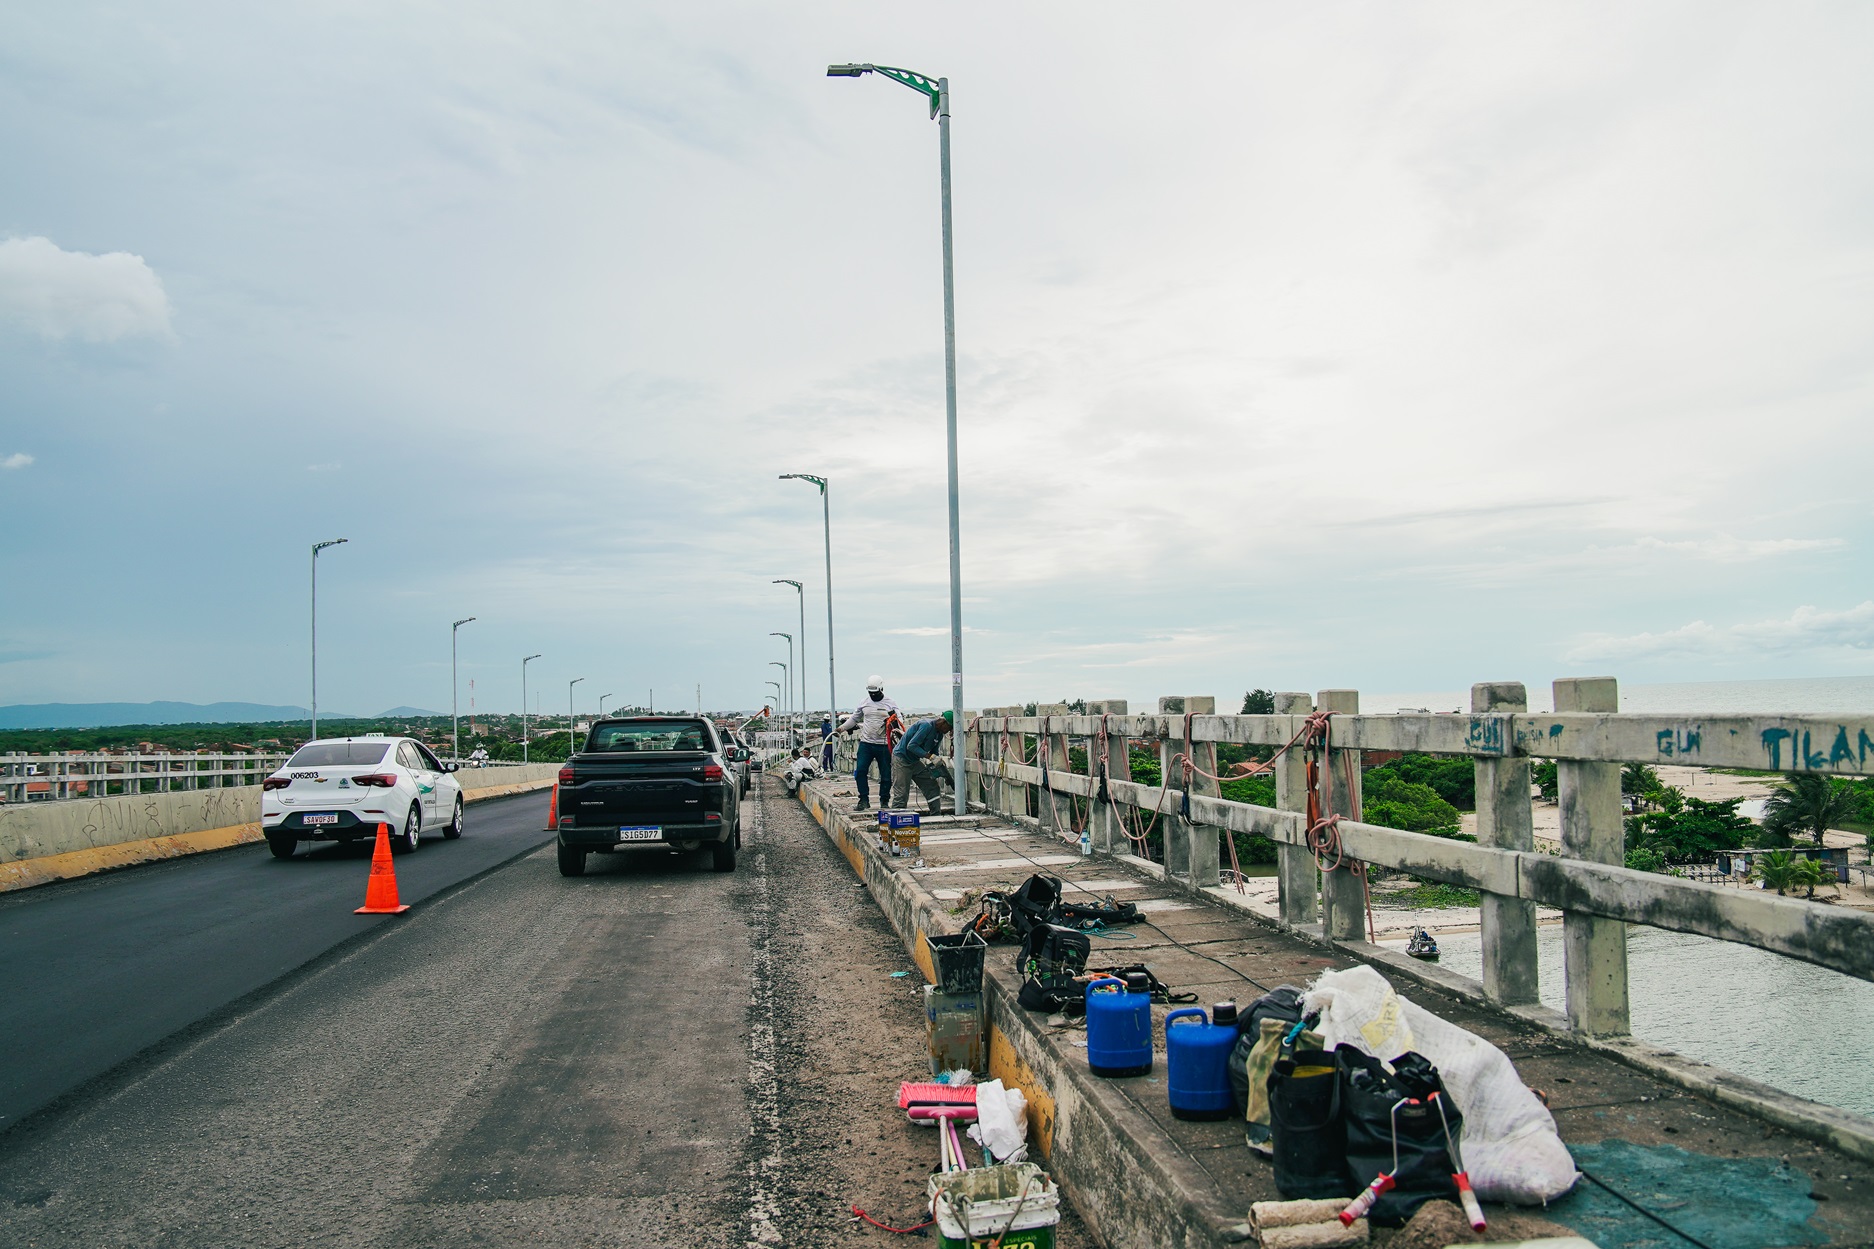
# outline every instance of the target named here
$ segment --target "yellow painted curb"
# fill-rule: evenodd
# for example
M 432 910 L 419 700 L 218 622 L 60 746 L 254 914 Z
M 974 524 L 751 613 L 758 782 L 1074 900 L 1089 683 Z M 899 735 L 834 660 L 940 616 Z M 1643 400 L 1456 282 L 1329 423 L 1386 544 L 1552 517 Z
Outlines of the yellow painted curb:
M 263 840 L 262 826 L 257 822 L 195 832 L 131 841 L 0 864 L 0 892 L 8 892 L 88 875 L 107 870 L 229 848 Z M 474 802 L 547 788 L 557 782 L 551 779 L 463 791 L 464 802 Z
M 1028 1118 L 1041 1158 L 1050 1157 L 1057 1112 L 1056 1102 L 1039 1076 L 1021 1057 L 1002 1030 L 992 1024 L 989 1029 L 989 1050 L 988 1067 L 990 1077 L 1001 1080 L 1005 1087 L 1021 1088 L 1028 1100 Z
M 12 891 L 65 879 L 71 879 L 114 868 L 217 850 L 263 839 L 262 826 L 257 822 L 215 829 L 133 841 L 0 864 L 0 892 Z

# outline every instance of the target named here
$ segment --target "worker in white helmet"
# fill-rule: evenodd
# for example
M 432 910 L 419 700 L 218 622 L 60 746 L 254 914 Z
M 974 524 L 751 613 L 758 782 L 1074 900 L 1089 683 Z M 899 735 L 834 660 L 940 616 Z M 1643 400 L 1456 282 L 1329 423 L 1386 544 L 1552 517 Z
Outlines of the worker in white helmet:
M 882 677 L 873 674 L 866 682 L 867 698 L 840 726 L 840 733 L 857 732 L 859 736 L 855 776 L 858 792 L 857 813 L 871 810 L 869 782 L 870 766 L 877 763 L 881 802 L 889 802 L 891 790 L 891 751 L 895 744 L 893 728 L 902 726 L 902 718 L 896 703 L 884 696 Z

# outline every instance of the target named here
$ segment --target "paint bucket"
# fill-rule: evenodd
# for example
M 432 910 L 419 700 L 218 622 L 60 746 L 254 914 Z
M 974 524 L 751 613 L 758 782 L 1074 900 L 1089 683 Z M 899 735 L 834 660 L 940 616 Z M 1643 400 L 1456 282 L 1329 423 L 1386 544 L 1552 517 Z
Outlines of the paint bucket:
M 930 1205 L 942 1249 L 972 1249 L 989 1244 L 1000 1234 L 1002 1249 L 1053 1249 L 1059 1216 L 1059 1190 L 1043 1170 L 1032 1163 L 974 1168 L 935 1175 L 929 1181 Z
M 938 991 L 947 994 L 972 994 L 981 992 L 987 945 L 982 937 L 973 930 L 958 934 L 925 935 L 925 941 L 935 975 Z

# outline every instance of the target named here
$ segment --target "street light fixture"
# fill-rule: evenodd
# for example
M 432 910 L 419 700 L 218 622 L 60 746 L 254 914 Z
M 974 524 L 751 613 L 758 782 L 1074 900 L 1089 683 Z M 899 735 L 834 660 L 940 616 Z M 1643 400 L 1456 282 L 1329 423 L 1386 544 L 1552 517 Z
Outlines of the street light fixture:
M 965 734 L 963 730 L 962 639 L 960 563 L 953 241 L 950 154 L 950 104 L 947 78 L 934 79 L 905 69 L 868 64 L 829 65 L 827 76 L 857 78 L 873 71 L 921 93 L 928 99 L 931 117 L 939 122 L 945 343 L 952 663 L 952 706 L 955 731 L 951 733 L 957 813 L 967 813 L 965 758 Z
M 791 729 L 792 724 L 790 703 L 791 695 L 786 692 L 791 688 L 791 678 L 788 665 L 779 661 L 770 661 L 770 666 L 779 666 L 783 668 L 782 695 L 778 708 Z
M 575 736 L 573 702 L 573 687 L 578 683 L 582 682 L 585 678 L 581 677 L 569 681 L 569 759 L 574 752 L 574 742 Z
M 800 687 L 801 701 L 800 710 L 804 714 L 808 698 L 806 683 L 806 641 L 804 621 L 804 587 L 800 581 L 789 579 L 775 579 L 770 583 L 789 585 L 796 589 L 800 616 L 800 660 L 799 667 L 801 672 Z
M 599 704 L 599 715 L 602 719 L 604 715 L 604 702 L 612 696 L 611 694 L 600 695 Z
M 526 665 L 533 660 L 542 657 L 538 653 L 524 658 L 521 664 L 521 671 L 523 691 L 523 764 L 528 761 L 529 742 L 528 727 L 528 706 Z
M 311 739 L 316 740 L 318 736 L 317 695 L 317 617 L 316 610 L 317 560 L 320 550 L 347 543 L 347 538 L 314 543 L 311 548 Z
M 775 707 L 778 708 L 781 701 L 781 683 L 769 680 L 764 683 L 776 689 L 777 695 L 775 702 Z
M 835 684 L 833 626 L 833 597 L 831 573 L 830 540 L 830 510 L 828 482 L 826 478 L 808 474 L 788 473 L 779 475 L 782 480 L 790 479 L 805 480 L 817 486 L 822 496 L 823 508 L 823 530 L 825 552 L 828 646 L 829 702 L 829 715 L 837 718 L 838 712 Z M 802 631 L 804 640 L 804 599 L 803 595 L 803 626 Z
M 475 621 L 477 618 L 471 617 L 455 621 L 452 625 L 452 758 L 456 761 L 460 761 L 459 744 L 458 688 L 457 677 L 457 633 L 462 625 Z

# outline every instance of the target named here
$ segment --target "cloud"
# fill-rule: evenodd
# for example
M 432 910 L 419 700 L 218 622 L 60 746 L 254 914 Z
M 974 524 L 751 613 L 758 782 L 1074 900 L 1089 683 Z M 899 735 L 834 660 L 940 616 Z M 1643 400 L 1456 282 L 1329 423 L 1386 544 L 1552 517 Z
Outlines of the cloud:
M 883 630 L 884 634 L 924 637 L 950 636 L 950 626 L 915 626 L 894 628 Z M 991 632 L 987 630 L 965 625 L 963 630 L 966 635 Z
M 141 257 L 124 251 L 99 255 L 63 250 L 43 236 L 0 240 L 0 318 L 49 339 L 76 338 L 97 343 L 140 337 L 165 338 L 170 335 L 170 305 L 162 283 Z
M 1836 648 L 1874 651 L 1874 600 L 1836 612 L 1801 605 L 1786 619 L 1742 623 L 1720 629 L 1700 619 L 1662 633 L 1645 632 L 1627 636 L 1592 635 L 1566 655 L 1570 661 L 1672 657 L 1708 658 L 1726 656 L 1797 652 Z
M 19 469 L 29 466 L 35 462 L 35 458 L 31 454 L 21 453 L 14 453 L 0 460 L 0 469 L 11 470 Z

